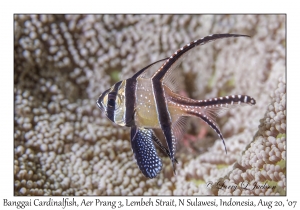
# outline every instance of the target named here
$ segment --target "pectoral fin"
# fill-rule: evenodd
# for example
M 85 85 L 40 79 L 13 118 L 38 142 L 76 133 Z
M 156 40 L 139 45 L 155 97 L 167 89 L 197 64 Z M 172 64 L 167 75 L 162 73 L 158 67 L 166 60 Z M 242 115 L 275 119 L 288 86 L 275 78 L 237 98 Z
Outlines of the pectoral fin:
M 163 58 L 165 59 L 162 59 L 151 64 L 145 67 L 136 73 L 130 78 L 134 79 L 138 79 L 136 78 L 143 76 L 141 77 L 147 78 L 148 76 L 152 76 L 153 72 L 153 71 L 157 71 L 159 68 L 168 58 Z

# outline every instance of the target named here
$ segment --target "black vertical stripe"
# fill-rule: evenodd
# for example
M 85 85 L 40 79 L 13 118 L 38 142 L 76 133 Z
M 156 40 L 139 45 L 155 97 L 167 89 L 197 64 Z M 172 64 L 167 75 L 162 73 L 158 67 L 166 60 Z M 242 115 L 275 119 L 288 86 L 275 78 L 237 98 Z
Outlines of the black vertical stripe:
M 125 105 L 126 109 L 125 116 L 125 126 L 130 127 L 135 125 L 134 118 L 134 113 L 136 98 L 136 92 L 137 78 L 143 73 L 150 67 L 155 64 L 164 60 L 166 60 L 169 58 L 165 58 L 155 62 L 147 66 L 140 70 L 136 73 L 130 78 L 126 80 L 125 89 Z
M 115 106 L 113 106 L 111 107 L 107 105 L 107 116 L 112 122 L 116 122 L 114 120 L 114 116 Z M 113 93 L 117 94 L 117 92 L 119 88 L 119 87 L 122 83 L 122 81 L 120 81 L 116 83 L 108 94 Z
M 134 110 L 136 98 L 135 94 L 136 88 L 136 83 L 137 83 L 136 79 L 132 78 L 130 78 L 126 80 L 125 89 L 125 105 L 126 109 L 125 116 L 125 125 L 128 127 L 134 126 L 135 125 L 134 118 Z
M 160 125 L 166 139 L 167 143 L 170 153 L 170 157 L 173 162 L 175 158 L 174 155 L 173 146 L 171 124 L 171 120 L 168 111 L 166 101 L 164 95 L 162 84 L 158 79 L 157 81 L 154 77 L 154 79 L 152 79 L 153 84 L 153 88 L 154 94 L 156 101 L 156 103 L 158 118 Z
M 113 87 L 112 91 L 110 92 L 117 92 L 118 91 L 120 86 L 122 83 L 122 81 L 120 81 L 116 83 Z

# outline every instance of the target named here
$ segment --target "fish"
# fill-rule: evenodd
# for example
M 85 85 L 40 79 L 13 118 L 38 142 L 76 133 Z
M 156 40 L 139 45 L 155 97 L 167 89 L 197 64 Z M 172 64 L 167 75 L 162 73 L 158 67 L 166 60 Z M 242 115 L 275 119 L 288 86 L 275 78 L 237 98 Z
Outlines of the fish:
M 231 95 L 201 100 L 192 99 L 179 94 L 178 89 L 178 75 L 174 73 L 176 68 L 188 54 L 199 46 L 218 39 L 234 37 L 251 37 L 247 35 L 235 34 L 213 34 L 208 36 L 195 40 L 180 48 L 171 56 L 157 61 L 141 69 L 130 78 L 118 82 L 101 94 L 96 102 L 101 111 L 103 111 L 109 120 L 121 126 L 131 127 L 130 137 L 131 141 L 131 147 L 137 164 L 141 172 L 148 178 L 153 178 L 157 176 L 162 169 L 162 161 L 157 152 L 154 143 L 168 156 L 172 164 L 174 174 L 176 174 L 175 164 L 179 162 L 175 159 L 176 150 L 176 143 L 184 136 L 186 121 L 188 117 L 197 117 L 201 119 L 212 128 L 223 142 L 227 155 L 227 150 L 224 138 L 216 122 L 216 117 L 220 111 L 239 105 L 256 105 L 255 99 L 247 95 Z M 160 130 L 165 138 L 167 148 L 155 134 L 154 130 Z

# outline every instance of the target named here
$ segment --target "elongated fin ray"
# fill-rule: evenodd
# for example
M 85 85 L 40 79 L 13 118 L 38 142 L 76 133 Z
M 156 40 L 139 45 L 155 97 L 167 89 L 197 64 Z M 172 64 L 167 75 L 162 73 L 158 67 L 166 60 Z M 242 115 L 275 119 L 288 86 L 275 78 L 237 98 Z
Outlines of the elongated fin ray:
M 255 99 L 249 96 L 245 95 L 229 95 L 231 96 L 220 97 L 204 100 L 197 101 L 199 107 L 204 107 L 204 113 L 211 116 L 212 119 L 214 119 L 225 111 L 226 111 L 231 108 L 234 108 L 238 106 L 251 105 L 255 105 L 256 103 Z
M 171 71 L 177 67 L 182 61 L 183 60 L 186 53 L 197 46 L 206 44 L 206 43 L 219 39 L 223 38 L 236 37 L 250 37 L 246 35 L 234 34 L 213 34 L 208 36 L 207 36 L 194 41 L 177 50 L 161 67 L 153 76 L 153 78 L 160 80 L 164 78 L 167 72 Z
M 206 123 L 216 132 L 223 142 L 223 143 L 225 150 L 225 151 L 227 155 L 227 150 L 226 146 L 225 141 L 219 128 L 217 124 L 214 119 L 212 119 L 210 115 L 206 115 L 201 113 L 195 112 L 187 111 L 187 114 L 190 114 L 191 116 L 195 116 L 200 118 Z
M 217 117 L 225 111 L 231 108 L 237 107 L 238 106 L 251 105 L 255 105 L 256 103 L 255 99 L 250 96 L 246 95 L 230 95 L 222 97 L 218 97 L 204 100 L 197 100 L 188 98 L 180 95 L 173 92 L 166 86 L 164 86 L 164 88 L 168 102 L 170 102 L 174 104 L 178 104 L 184 107 L 183 109 L 188 109 L 197 110 L 197 112 L 206 113 L 210 113 L 212 117 Z
M 157 174 L 161 171 L 162 167 L 162 162 L 158 155 L 157 154 L 155 147 L 152 140 L 155 138 L 151 129 L 138 128 L 133 126 L 131 129 L 131 142 L 132 150 L 133 152 L 139 168 L 144 175 L 149 178 L 153 178 L 157 176 Z
M 225 139 L 224 139 L 222 134 L 217 124 L 209 115 L 196 114 L 194 114 L 199 116 L 197 117 L 199 117 L 211 127 L 218 135 L 221 139 L 223 143 L 225 150 L 225 151 L 227 155 L 227 150 L 225 142 Z
M 206 109 L 206 113 L 209 113 L 214 119 L 221 116 L 222 114 L 226 113 L 229 109 L 233 109 L 241 106 L 246 106 L 250 104 L 242 103 L 240 104 L 236 104 L 224 106 L 213 107 L 209 108 Z

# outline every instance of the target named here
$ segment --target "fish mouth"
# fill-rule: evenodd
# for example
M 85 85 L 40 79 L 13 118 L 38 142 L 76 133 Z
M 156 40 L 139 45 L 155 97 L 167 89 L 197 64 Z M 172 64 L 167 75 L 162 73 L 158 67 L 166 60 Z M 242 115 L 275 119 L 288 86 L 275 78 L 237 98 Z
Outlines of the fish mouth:
M 101 95 L 96 102 L 97 105 L 101 111 L 105 111 L 103 106 L 102 103 L 103 96 Z
M 96 102 L 97 106 L 99 107 L 101 111 L 105 111 L 105 106 L 104 108 L 103 100 L 105 96 L 109 90 L 109 89 L 105 91 L 101 94 Z

